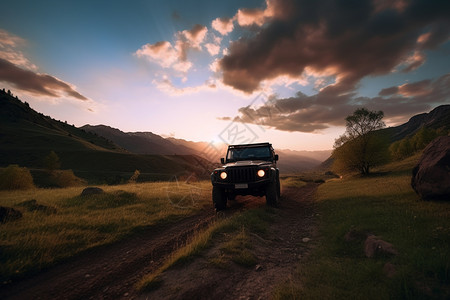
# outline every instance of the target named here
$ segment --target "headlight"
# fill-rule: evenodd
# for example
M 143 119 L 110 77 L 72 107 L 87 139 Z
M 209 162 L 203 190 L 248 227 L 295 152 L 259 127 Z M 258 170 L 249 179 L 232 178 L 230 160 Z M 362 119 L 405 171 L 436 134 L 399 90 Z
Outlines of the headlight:
M 258 170 L 257 175 L 260 177 L 264 177 L 265 175 L 265 171 L 261 169 L 262 170 Z
M 225 172 L 221 172 L 220 174 L 220 178 L 223 180 L 225 180 L 227 177 L 227 173 Z

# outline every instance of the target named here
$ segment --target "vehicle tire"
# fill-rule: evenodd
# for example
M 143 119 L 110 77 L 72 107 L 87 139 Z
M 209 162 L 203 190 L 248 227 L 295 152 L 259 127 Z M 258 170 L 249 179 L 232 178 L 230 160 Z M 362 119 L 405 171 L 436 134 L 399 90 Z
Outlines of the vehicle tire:
M 224 189 L 222 189 L 218 187 L 213 187 L 212 192 L 212 198 L 215 210 L 218 211 L 224 210 L 225 209 L 227 204 L 227 200 L 226 195 Z
M 277 207 L 278 205 L 279 200 L 278 193 L 278 189 L 276 180 L 270 182 L 266 189 L 266 201 L 267 205 L 274 207 Z

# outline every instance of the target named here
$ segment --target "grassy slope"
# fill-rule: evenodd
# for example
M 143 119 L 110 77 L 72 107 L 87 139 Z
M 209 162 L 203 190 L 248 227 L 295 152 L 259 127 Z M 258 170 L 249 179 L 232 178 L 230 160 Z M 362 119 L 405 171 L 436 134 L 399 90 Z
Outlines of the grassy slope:
M 194 171 L 198 174 L 205 173 L 203 169 L 209 169 L 210 163 L 204 160 L 185 155 L 140 155 L 129 153 L 118 147 L 110 141 L 104 138 L 43 115 L 35 111 L 24 103 L 0 91 L 0 167 L 5 167 L 11 164 L 15 164 L 34 169 L 40 169 L 44 167 L 43 160 L 53 149 L 59 157 L 62 169 L 72 169 L 76 175 L 93 183 L 101 183 L 116 184 L 128 180 L 136 169 L 141 171 L 140 180 L 169 180 L 172 176 L 186 171 L 190 172 Z M 38 171 L 33 170 L 38 186 L 41 175 Z M 204 167 L 199 165 L 199 160 Z
M 418 155 L 404 161 L 388 165 L 377 170 L 379 174 L 366 178 L 354 178 L 330 181 L 320 187 L 317 200 L 321 214 L 321 238 L 316 250 L 312 255 L 306 265 L 302 265 L 298 275 L 302 285 L 281 286 L 277 291 L 275 298 L 285 299 L 292 298 L 319 299 L 406 299 L 441 298 L 450 297 L 450 202 L 421 202 L 410 186 L 411 170 L 417 161 Z M 344 235 L 352 229 L 362 233 L 372 233 L 393 244 L 400 254 L 394 257 L 366 258 L 363 251 L 364 237 L 348 242 L 344 240 Z M 396 271 L 394 276 L 390 278 L 384 273 L 383 268 L 388 262 L 394 265 Z
M 134 184 L 115 186 L 101 186 L 107 193 L 101 196 L 95 196 L 84 198 L 78 196 L 83 188 L 49 189 L 39 189 L 24 191 L 0 191 L 0 205 L 11 207 L 22 211 L 23 217 L 18 220 L 1 224 L 0 239 L 0 280 L 3 281 L 15 276 L 38 270 L 59 260 L 69 257 L 86 249 L 116 241 L 143 228 L 164 222 L 173 221 L 180 217 L 193 214 L 204 205 L 210 205 L 211 186 L 208 181 L 191 184 L 169 182 Z M 19 204 L 30 199 L 36 199 L 38 204 L 49 206 L 57 209 L 57 214 L 49 214 L 39 211 L 29 211 Z M 184 198 L 188 194 L 193 198 Z

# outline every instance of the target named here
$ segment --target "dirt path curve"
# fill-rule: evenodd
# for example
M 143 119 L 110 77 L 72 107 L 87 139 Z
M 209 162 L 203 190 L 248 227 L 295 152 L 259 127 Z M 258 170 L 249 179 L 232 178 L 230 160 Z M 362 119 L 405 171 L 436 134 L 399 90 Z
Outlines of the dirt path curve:
M 165 227 L 155 228 L 150 232 L 129 238 L 116 244 L 102 247 L 90 251 L 37 275 L 1 288 L 0 293 L 0 299 L 107 299 L 130 298 L 137 297 L 133 286 L 143 276 L 159 267 L 165 260 L 168 255 L 182 245 L 191 234 L 208 225 L 214 218 L 214 213 L 211 208 L 198 214 L 179 221 L 175 224 Z
M 165 272 L 162 277 L 163 283 L 161 287 L 155 291 L 146 294 L 140 295 L 139 299 L 269 299 L 274 289 L 281 284 L 296 279 L 292 275 L 306 258 L 313 248 L 314 241 L 317 237 L 317 214 L 314 202 L 314 196 L 317 189 L 317 184 L 309 184 L 300 188 L 289 188 L 283 190 L 282 201 L 268 235 L 263 238 L 256 235 L 251 236 L 252 251 L 258 258 L 258 268 L 245 268 L 232 263 L 223 268 L 214 267 L 207 259 L 220 256 L 220 249 L 211 249 L 204 255 L 185 267 L 173 269 Z
M 308 252 L 308 247 L 302 244 L 302 238 L 314 236 L 315 214 L 313 202 L 313 196 L 316 190 L 317 185 L 309 185 L 301 188 L 290 188 L 283 191 L 282 203 L 277 219 L 271 228 L 270 238 L 266 241 L 254 236 L 255 253 L 260 259 L 259 264 L 263 267 L 259 272 L 237 266 L 233 269 L 225 271 L 203 266 L 201 261 L 193 263 L 185 270 L 168 271 L 165 276 L 169 278 L 161 288 L 152 294 L 138 294 L 133 285 L 145 275 L 155 270 L 164 263 L 169 254 L 185 243 L 192 234 L 208 225 L 215 217 L 213 210 L 209 209 L 171 225 L 154 229 L 150 232 L 129 238 L 116 244 L 95 249 L 34 276 L 0 288 L 0 299 L 163 299 L 167 298 L 192 299 L 267 299 L 275 283 L 282 281 L 294 271 L 300 258 Z M 227 214 L 231 216 L 234 212 L 264 204 L 263 200 L 256 203 L 254 198 L 246 197 L 232 204 Z M 194 268 L 200 268 L 199 276 L 194 274 L 199 271 Z M 178 292 L 173 294 L 174 288 Z

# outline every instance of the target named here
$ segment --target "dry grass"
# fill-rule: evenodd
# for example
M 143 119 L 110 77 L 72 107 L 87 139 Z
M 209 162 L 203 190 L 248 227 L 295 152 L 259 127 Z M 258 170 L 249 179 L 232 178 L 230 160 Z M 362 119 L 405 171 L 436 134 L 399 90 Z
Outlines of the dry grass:
M 23 191 L 0 191 L 0 205 L 14 208 L 22 211 L 23 215 L 21 219 L 0 225 L 0 279 L 4 281 L 16 276 L 35 271 L 90 248 L 114 242 L 126 236 L 155 224 L 174 221 L 185 216 L 192 215 L 205 205 L 211 205 L 211 190 L 209 182 L 204 181 L 191 184 L 175 182 L 168 182 L 133 184 L 114 186 L 99 186 L 105 191 L 104 195 L 86 197 L 79 197 L 83 187 L 73 187 L 61 189 L 35 189 Z M 57 213 L 51 213 L 40 211 L 29 211 L 19 204 L 32 199 L 36 199 L 38 204 L 48 206 L 56 209 Z
M 379 172 L 369 177 L 354 177 L 342 180 L 330 181 L 319 187 L 317 199 L 321 217 L 321 229 L 322 241 L 311 256 L 302 265 L 295 281 L 277 289 L 274 299 L 442 299 L 450 297 L 450 202 L 421 202 L 410 186 L 411 170 L 417 161 L 417 156 L 403 161 L 389 164 L 374 171 Z M 363 233 L 371 233 L 381 237 L 386 241 L 393 244 L 399 254 L 393 257 L 366 258 L 363 251 L 364 237 L 350 242 L 345 241 L 344 235 L 351 230 Z M 382 268 L 388 262 L 394 265 L 396 271 L 392 277 L 388 277 Z M 302 282 L 301 286 L 294 282 Z

